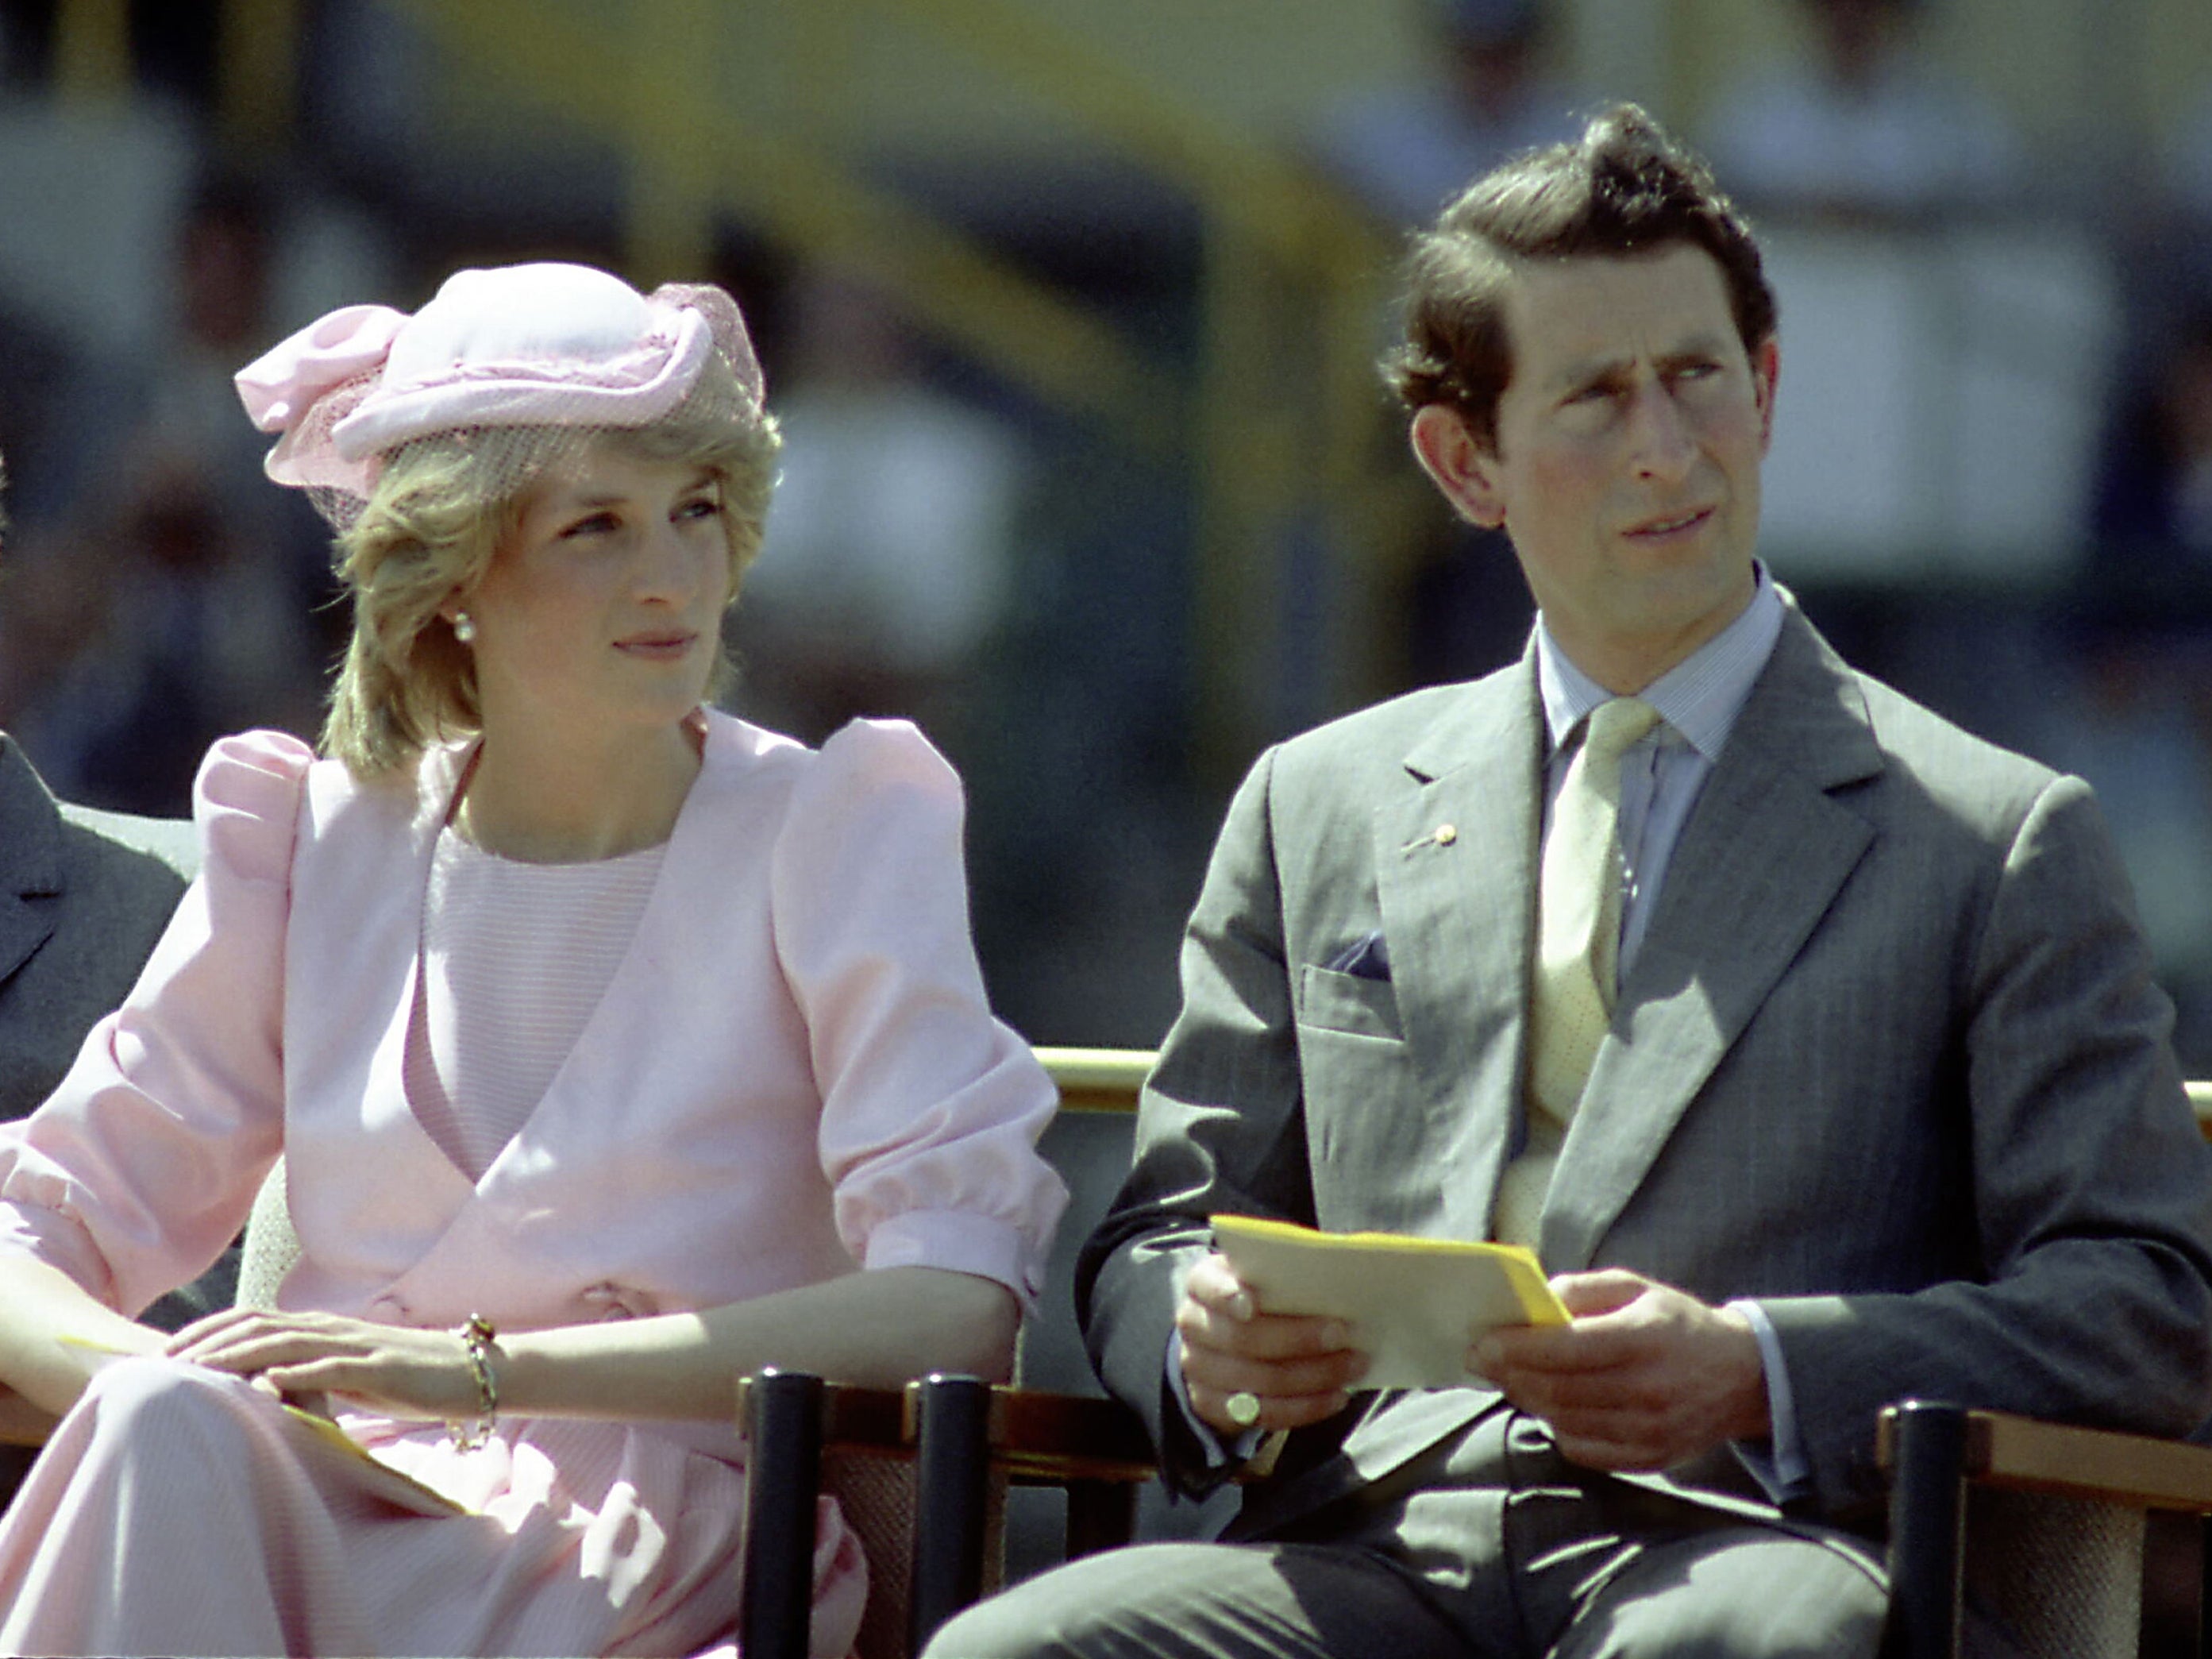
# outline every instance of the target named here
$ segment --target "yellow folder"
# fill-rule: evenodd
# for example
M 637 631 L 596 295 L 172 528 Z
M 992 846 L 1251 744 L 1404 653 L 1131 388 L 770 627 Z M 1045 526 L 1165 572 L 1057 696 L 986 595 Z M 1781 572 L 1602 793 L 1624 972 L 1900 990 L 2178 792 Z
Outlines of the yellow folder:
M 1523 1246 L 1370 1232 L 1331 1233 L 1267 1218 L 1218 1213 L 1211 1218 L 1215 1245 L 1255 1291 L 1263 1311 L 1337 1317 L 1349 1325 L 1352 1344 L 1370 1356 L 1361 1389 L 1462 1387 L 1473 1382 L 1464 1364 L 1468 1350 L 1479 1337 L 1501 1326 L 1567 1324 L 1570 1316 L 1551 1289 L 1536 1255 Z

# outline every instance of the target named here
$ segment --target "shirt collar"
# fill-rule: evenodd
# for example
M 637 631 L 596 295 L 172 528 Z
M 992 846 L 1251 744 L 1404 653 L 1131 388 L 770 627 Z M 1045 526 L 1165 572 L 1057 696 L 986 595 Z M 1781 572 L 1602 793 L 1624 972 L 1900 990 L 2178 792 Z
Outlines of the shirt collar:
M 1751 690 L 1773 650 L 1784 618 L 1782 600 L 1762 562 L 1754 562 L 1755 588 L 1750 603 L 1719 634 L 1637 695 L 1657 710 L 1666 726 L 1693 747 L 1708 763 L 1716 763 Z M 1551 753 L 1555 755 L 1580 721 L 1594 708 L 1614 696 L 1573 664 L 1553 639 L 1540 612 L 1535 630 L 1539 686 L 1546 716 Z

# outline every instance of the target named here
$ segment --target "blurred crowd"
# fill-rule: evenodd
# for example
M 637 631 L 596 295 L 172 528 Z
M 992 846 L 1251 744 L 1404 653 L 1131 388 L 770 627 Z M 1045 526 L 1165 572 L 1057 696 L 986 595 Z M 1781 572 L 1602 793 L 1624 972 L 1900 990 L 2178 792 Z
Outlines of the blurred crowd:
M 2126 176 L 2069 176 L 1929 46 L 1939 0 L 1790 0 L 1793 46 L 1720 91 L 1690 128 L 1777 246 L 1784 309 L 1783 436 L 1769 522 L 1771 562 L 1848 655 L 1975 729 L 2087 775 L 2107 802 L 2178 1003 L 2185 1066 L 2212 1075 L 2212 64 L 2197 115 Z M 0 188 L 13 224 L 71 228 L 0 250 L 0 437 L 15 489 L 0 604 L 0 717 L 59 793 L 94 805 L 176 813 L 208 740 L 248 724 L 313 732 L 338 625 L 319 524 L 259 475 L 261 443 L 236 408 L 231 371 L 342 296 L 420 300 L 429 273 L 466 260 L 574 255 L 617 263 L 619 166 L 580 142 L 555 167 L 457 167 L 416 106 L 422 46 L 367 0 L 308 6 L 298 142 L 243 166 L 214 139 L 215 8 L 132 3 L 138 94 L 95 135 L 53 97 L 53 4 L 0 3 L 0 139 L 18 161 Z M 761 319 L 771 397 L 787 432 L 785 477 L 738 628 L 740 712 L 815 740 L 854 714 L 911 714 L 938 737 L 970 779 L 975 905 L 987 971 L 1008 1015 L 1040 1041 L 1152 1043 L 1173 1002 L 1173 938 L 1218 811 L 1220 779 L 1194 780 L 1187 753 L 1188 480 L 1135 471 L 919 329 L 894 298 L 845 271 L 799 264 L 732 229 L 714 270 Z M 1414 84 L 1346 88 L 1280 141 L 1390 231 L 1413 226 L 1505 152 L 1563 137 L 1612 88 L 1573 84 L 1557 11 L 1537 0 L 1401 0 L 1425 33 L 1431 73 Z M 1504 550 L 1439 520 L 1393 591 L 1411 679 L 1463 678 L 1520 648 L 1528 604 Z M 1024 226 L 1018 204 L 979 216 L 1106 308 L 1187 313 L 1198 258 L 1159 226 Z M 1932 428 L 1893 419 L 1938 378 L 1955 405 Z

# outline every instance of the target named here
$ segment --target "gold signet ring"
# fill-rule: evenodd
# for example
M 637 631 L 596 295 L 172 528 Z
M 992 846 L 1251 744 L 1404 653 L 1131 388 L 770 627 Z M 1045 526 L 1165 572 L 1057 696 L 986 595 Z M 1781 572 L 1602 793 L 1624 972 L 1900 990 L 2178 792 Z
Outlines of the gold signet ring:
M 1261 1402 L 1255 1395 L 1249 1391 L 1239 1391 L 1230 1395 L 1224 1403 L 1225 1414 L 1241 1428 L 1250 1428 L 1257 1423 L 1261 1412 Z

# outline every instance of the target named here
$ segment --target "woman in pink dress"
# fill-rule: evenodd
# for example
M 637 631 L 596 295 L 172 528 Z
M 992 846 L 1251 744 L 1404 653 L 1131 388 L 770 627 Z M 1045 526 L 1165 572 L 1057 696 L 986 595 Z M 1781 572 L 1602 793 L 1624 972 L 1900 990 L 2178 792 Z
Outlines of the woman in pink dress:
M 734 1624 L 744 1451 L 732 1426 L 735 1379 L 770 1363 L 884 1384 L 936 1368 L 1001 1375 L 1065 1194 L 1034 1148 L 1054 1096 L 1026 1046 L 990 1016 L 968 935 L 957 781 L 910 726 L 858 721 L 814 751 L 708 709 L 724 613 L 761 536 L 778 441 L 737 307 L 714 288 L 664 288 L 648 297 L 588 267 L 544 264 L 459 273 L 416 315 L 361 306 L 326 316 L 239 375 L 276 481 L 308 489 L 336 525 L 356 626 L 319 758 L 289 737 L 253 732 L 216 745 L 196 788 L 205 866 L 128 1002 L 96 1027 L 58 1092 L 0 1145 L 0 1375 L 8 1413 L 61 1419 L 0 1532 L 0 1652 L 124 1654 L 683 1654 L 727 1642 Z M 214 1259 L 281 1152 L 301 1254 L 270 1311 L 233 1310 L 168 1338 L 131 1316 Z M 866 1581 L 854 1542 L 825 1503 L 817 1538 L 816 1650 L 849 1647 Z

